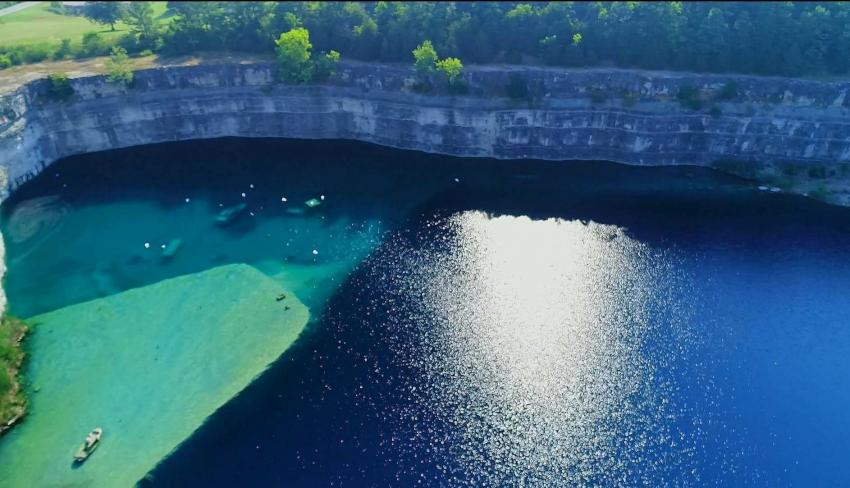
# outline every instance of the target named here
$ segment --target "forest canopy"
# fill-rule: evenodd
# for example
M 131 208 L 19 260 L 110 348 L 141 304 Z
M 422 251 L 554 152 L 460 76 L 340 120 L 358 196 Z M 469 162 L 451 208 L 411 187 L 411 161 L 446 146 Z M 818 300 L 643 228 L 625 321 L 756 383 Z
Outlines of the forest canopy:
M 531 63 L 564 66 L 608 65 L 654 69 L 791 75 L 845 73 L 850 69 L 850 3 L 766 2 L 348 2 L 212 2 L 169 5 L 179 16 L 164 36 L 173 39 L 197 39 L 191 43 L 165 41 L 166 49 L 179 50 L 187 47 L 213 49 L 228 47 L 254 51 L 271 51 L 280 33 L 298 27 L 306 28 L 317 51 L 337 49 L 347 58 L 409 63 L 411 51 L 427 39 L 441 55 L 459 58 L 467 63 Z
M 306 29 L 315 52 L 337 51 L 346 59 L 412 63 L 411 52 L 427 40 L 440 56 L 467 64 L 514 63 L 560 66 L 605 66 L 709 72 L 732 72 L 770 75 L 813 76 L 845 74 L 850 70 L 850 3 L 838 2 L 364 2 L 168 2 L 168 25 L 158 26 L 144 2 L 134 2 L 120 14 L 132 30 L 118 43 L 131 54 L 149 50 L 172 54 L 224 50 L 274 54 L 281 34 L 296 29 Z M 111 46 L 98 44 L 94 31 L 78 55 L 108 54 Z M 115 21 L 112 9 L 104 15 L 93 1 L 88 9 L 93 19 L 105 25 Z M 6 49 L 7 63 L 30 62 L 29 56 Z

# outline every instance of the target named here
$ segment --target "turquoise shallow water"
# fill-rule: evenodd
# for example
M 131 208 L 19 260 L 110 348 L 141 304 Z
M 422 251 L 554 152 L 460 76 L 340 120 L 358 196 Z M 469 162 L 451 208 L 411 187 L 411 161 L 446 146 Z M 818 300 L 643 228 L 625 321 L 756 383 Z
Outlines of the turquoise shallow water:
M 294 342 L 310 318 L 307 308 L 289 291 L 247 265 L 228 265 L 75 305 L 29 319 L 34 331 L 27 345 L 32 353 L 27 366 L 31 401 L 27 419 L 0 442 L 0 486 L 130 486 L 143 475 L 203 423 L 207 416 L 235 395 Z M 90 461 L 78 466 L 72 464 L 72 455 L 87 433 L 96 426 L 104 429 L 104 439 Z M 279 303 L 274 299 L 282 293 L 291 295 Z
M 248 150 L 244 140 L 233 147 L 220 143 L 199 154 L 189 146 L 164 152 L 157 146 L 137 151 L 112 152 L 59 163 L 14 195 L 3 207 L 2 229 L 7 246 L 8 277 L 5 285 L 12 314 L 30 319 L 34 329 L 26 347 L 31 356 L 26 369 L 26 385 L 32 402 L 26 422 L 0 443 L 0 486 L 46 486 L 77 483 L 105 486 L 127 485 L 140 478 L 216 410 L 287 349 L 311 316 L 301 302 L 318 313 L 350 271 L 376 246 L 384 229 L 410 202 L 393 206 L 383 200 L 397 191 L 392 181 L 380 179 L 349 185 L 351 169 L 332 168 L 338 175 L 327 179 L 320 154 L 280 156 Z M 83 467 L 71 470 L 69 459 L 83 437 L 98 424 L 107 431 L 103 446 Z M 225 225 L 215 219 L 223 210 L 244 203 L 244 211 Z M 290 295 L 285 318 L 279 315 L 287 303 L 273 300 L 282 293 Z
M 170 206 L 158 198 L 113 201 L 107 204 L 78 204 L 64 203 L 63 214 L 52 231 L 42 230 L 33 237 L 15 242 L 16 233 L 7 231 L 9 243 L 9 267 L 17 271 L 7 286 L 13 313 L 24 317 L 93 298 L 105 296 L 130 288 L 156 282 L 169 277 L 198 271 L 226 263 L 241 262 L 256 264 L 269 274 L 277 274 L 289 265 L 291 271 L 304 271 L 309 281 L 311 269 L 345 262 L 350 267 L 372 247 L 381 229 L 380 223 L 370 219 L 352 220 L 344 216 L 328 220 L 320 208 L 308 210 L 303 201 L 290 204 L 276 203 L 284 210 L 294 209 L 310 215 L 279 212 L 270 216 L 257 206 L 251 206 L 229 227 L 220 227 L 214 219 L 220 209 L 218 201 L 207 196 L 185 192 L 190 201 Z M 42 208 L 37 212 L 30 212 L 25 218 L 50 220 L 54 208 Z M 181 241 L 176 253 L 170 258 L 164 256 L 162 247 L 176 239 Z M 242 200 L 240 191 L 227 200 L 222 198 L 229 205 Z M 32 201 L 23 201 L 16 207 L 26 209 Z M 13 211 L 10 221 L 12 226 L 18 218 Z

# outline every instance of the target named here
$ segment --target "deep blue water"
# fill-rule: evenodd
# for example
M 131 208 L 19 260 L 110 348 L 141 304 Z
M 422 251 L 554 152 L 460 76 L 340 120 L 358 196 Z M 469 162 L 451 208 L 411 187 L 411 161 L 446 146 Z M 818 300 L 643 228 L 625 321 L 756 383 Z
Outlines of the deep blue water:
M 528 486 L 600 485 L 847 486 L 850 482 L 850 378 L 850 211 L 799 197 L 758 192 L 751 183 L 699 168 L 635 168 L 600 162 L 567 163 L 454 159 L 342 142 L 223 140 L 163 145 L 79 157 L 56 166 L 82 199 L 150 198 L 151 191 L 178 202 L 189 187 L 217 199 L 249 181 L 303 185 L 340 203 L 326 207 L 326 218 L 381 223 L 383 232 L 366 259 L 337 287 L 309 330 L 267 373 L 209 419 L 206 425 L 154 470 L 143 484 L 154 486 Z M 19 200 L 48 194 L 59 184 L 44 175 L 15 195 Z M 199 260 L 178 269 L 163 269 L 127 283 L 134 286 L 203 266 Z M 140 164 L 169 158 L 179 164 Z M 268 190 L 268 207 L 279 192 Z M 116 167 L 112 160 L 137 162 Z M 233 250 L 227 260 L 243 259 Z M 345 241 L 335 251 L 345 254 Z

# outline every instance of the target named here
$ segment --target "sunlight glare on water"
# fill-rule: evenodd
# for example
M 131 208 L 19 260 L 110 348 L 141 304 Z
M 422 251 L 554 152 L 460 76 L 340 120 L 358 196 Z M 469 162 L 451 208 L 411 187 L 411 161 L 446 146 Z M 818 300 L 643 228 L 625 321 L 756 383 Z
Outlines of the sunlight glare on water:
M 450 445 L 444 474 L 457 476 L 454 481 L 485 485 L 630 482 L 669 468 L 698 475 L 686 467 L 688 449 L 697 440 L 684 438 L 668 420 L 678 415 L 668 398 L 674 385 L 664 364 L 685 351 L 692 338 L 686 331 L 687 310 L 671 310 L 660 320 L 650 310 L 673 303 L 657 284 L 672 279 L 668 258 L 627 236 L 620 228 L 588 222 L 506 216 L 494 217 L 478 211 L 458 213 L 443 221 L 430 224 L 447 227 L 447 247 L 423 251 L 399 276 L 401 288 L 414 298 L 412 323 L 432 324 L 414 330 L 413 353 L 400 344 L 397 358 L 410 361 L 422 380 L 408 386 L 414 402 L 402 412 L 403 422 L 414 427 L 413 437 L 429 441 L 436 451 Z M 667 347 L 656 340 L 663 335 L 674 340 L 679 347 Z M 453 439 L 451 443 L 442 438 L 441 424 Z

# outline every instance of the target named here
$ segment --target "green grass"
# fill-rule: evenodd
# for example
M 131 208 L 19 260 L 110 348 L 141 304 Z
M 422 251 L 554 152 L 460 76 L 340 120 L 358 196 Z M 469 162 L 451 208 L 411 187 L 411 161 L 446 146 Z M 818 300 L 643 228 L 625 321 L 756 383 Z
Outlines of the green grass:
M 17 342 L 25 334 L 27 329 L 25 323 L 5 316 L 0 323 L 0 425 L 4 425 L 9 421 L 22 413 L 26 402 L 23 393 L 23 389 L 18 388 L 19 370 L 24 354 Z
M 40 44 L 47 44 L 53 47 L 58 46 L 63 38 L 71 39 L 73 43 L 77 44 L 81 41 L 83 34 L 94 31 L 99 33 L 109 42 L 113 42 L 129 31 L 129 27 L 121 21 L 116 26 L 116 31 L 111 31 L 109 27 L 94 23 L 81 16 L 60 15 L 47 10 L 50 2 L 43 2 L 37 5 L 0 18 L 0 46 L 7 48 L 18 46 Z M 167 1 L 152 2 L 154 14 L 163 25 L 169 23 L 172 17 L 166 15 Z

